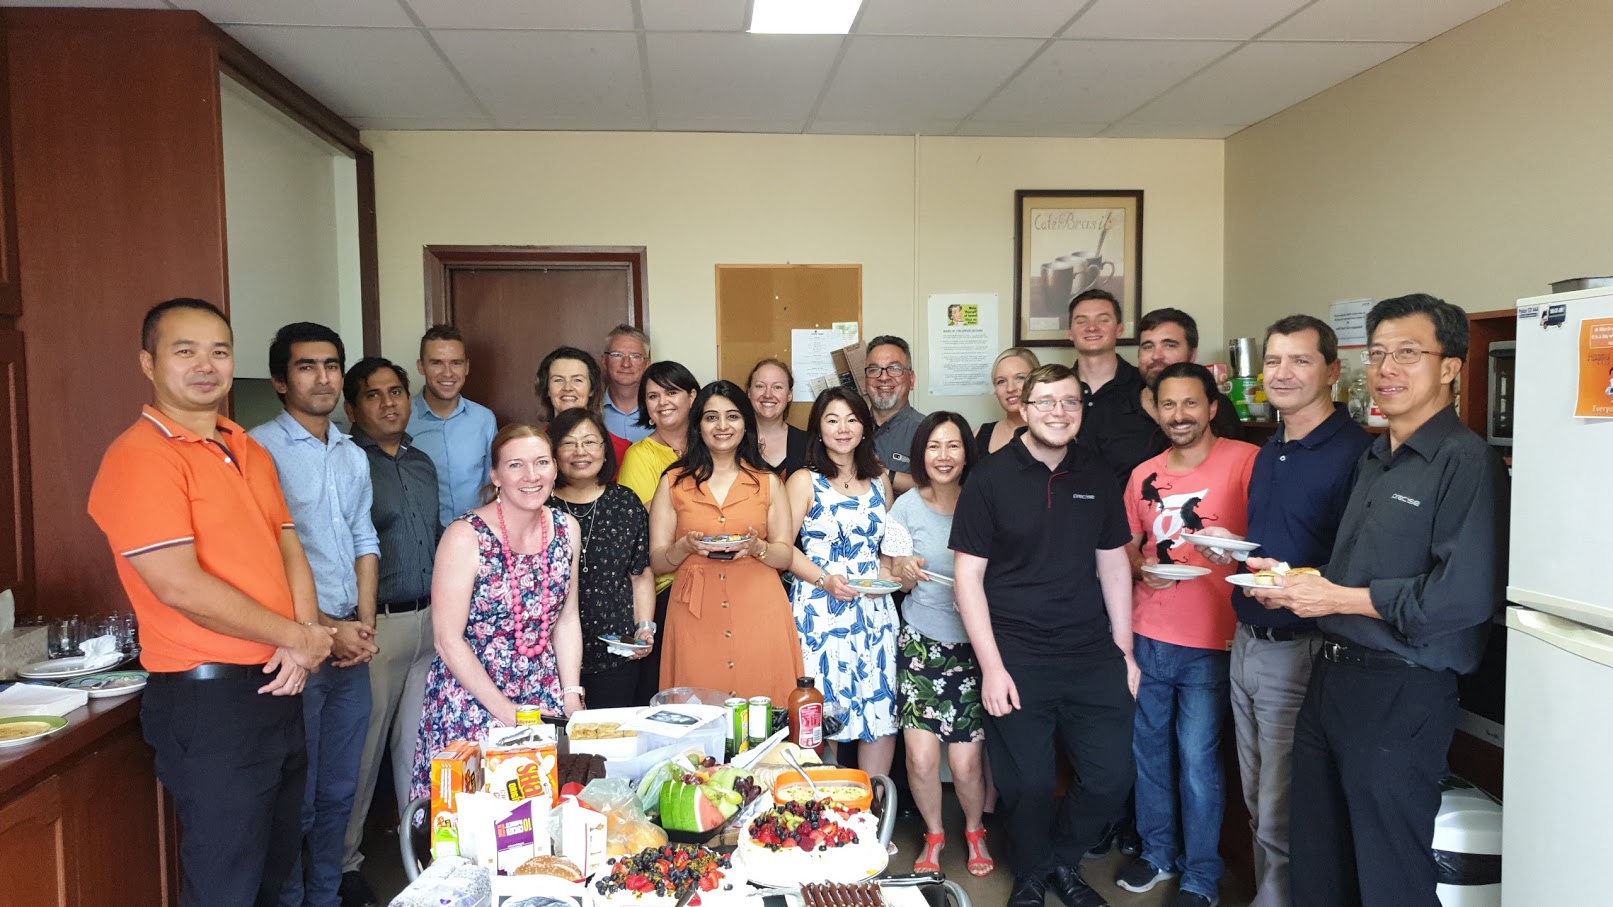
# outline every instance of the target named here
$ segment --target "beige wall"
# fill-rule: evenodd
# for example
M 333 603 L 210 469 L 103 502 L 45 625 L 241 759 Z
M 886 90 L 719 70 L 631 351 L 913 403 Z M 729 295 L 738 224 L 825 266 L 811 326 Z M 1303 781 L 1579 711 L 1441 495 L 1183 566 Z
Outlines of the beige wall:
M 641 245 L 648 247 L 649 323 L 657 357 L 681 360 L 705 380 L 716 367 L 714 266 L 720 263 L 861 263 L 864 267 L 864 337 L 895 332 L 914 340 L 922 336 L 922 300 L 937 292 L 997 292 L 1003 300 L 1002 344 L 1012 339 L 1014 188 L 1142 188 L 1145 192 L 1144 306 L 1179 305 L 1200 318 L 1207 351 L 1219 347 L 1221 334 L 1223 144 L 1215 141 L 989 139 L 641 133 L 371 132 L 363 135 L 376 160 L 384 355 L 412 363 L 424 318 L 421 247 L 428 244 Z M 998 416 L 989 400 L 939 400 L 975 419 Z M 921 376 L 918 405 L 930 408 Z
M 1257 333 L 1274 318 L 1299 310 L 1326 316 L 1329 301 L 1427 291 L 1476 312 L 1508 307 L 1519 297 L 1542 294 L 1553 279 L 1613 273 L 1613 169 L 1613 56 L 1606 47 L 1613 30 L 1613 4 L 1605 0 L 1515 0 L 1231 138 L 1226 145 L 1226 327 L 1229 334 Z

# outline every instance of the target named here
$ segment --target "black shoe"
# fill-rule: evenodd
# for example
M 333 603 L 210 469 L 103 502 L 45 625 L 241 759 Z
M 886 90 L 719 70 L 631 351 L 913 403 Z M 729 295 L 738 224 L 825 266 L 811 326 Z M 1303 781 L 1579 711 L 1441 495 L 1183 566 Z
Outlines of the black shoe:
M 1054 891 L 1067 907 L 1108 907 L 1108 902 L 1085 882 L 1078 869 L 1071 867 L 1059 866 L 1050 873 L 1048 879 Z
M 359 870 L 343 872 L 338 891 L 341 907 L 377 907 L 377 899 Z
M 1142 843 L 1139 835 L 1134 825 L 1128 824 L 1118 831 L 1117 844 L 1120 852 L 1129 857 L 1138 857 L 1142 851 Z
M 1083 859 L 1095 859 L 1106 855 L 1115 845 L 1119 837 L 1121 830 L 1119 825 L 1110 825 L 1105 831 L 1103 837 L 1085 853 Z
M 1043 907 L 1046 898 L 1047 884 L 1046 880 L 1041 877 L 1016 875 L 1014 879 L 1014 885 L 1007 903 L 1007 907 Z

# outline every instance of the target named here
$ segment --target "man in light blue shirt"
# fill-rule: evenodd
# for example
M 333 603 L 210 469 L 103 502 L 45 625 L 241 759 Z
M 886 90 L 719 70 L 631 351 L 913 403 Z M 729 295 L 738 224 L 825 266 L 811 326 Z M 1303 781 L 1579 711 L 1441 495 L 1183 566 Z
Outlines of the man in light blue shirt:
M 424 378 L 421 395 L 414 400 L 409 428 L 415 447 L 430 456 L 438 474 L 440 520 L 444 528 L 462 514 L 482 504 L 480 490 L 490 482 L 492 442 L 497 430 L 495 415 L 487 408 L 461 396 L 470 367 L 463 335 L 450 325 L 434 325 L 422 336 L 417 370 Z
M 602 357 L 606 376 L 606 392 L 603 403 L 603 418 L 608 432 L 631 443 L 639 441 L 654 432 L 654 426 L 639 424 L 638 400 L 639 388 L 645 370 L 650 362 L 650 339 L 641 331 L 627 324 L 620 324 L 607 335 L 607 345 Z
M 302 697 L 308 766 L 302 821 L 303 838 L 299 863 L 282 890 L 281 907 L 337 904 L 347 820 L 352 808 L 372 701 L 368 662 L 379 651 L 374 642 L 379 558 L 379 542 L 371 518 L 372 491 L 366 454 L 329 421 L 341 398 L 345 352 L 340 336 L 325 326 L 303 322 L 283 326 L 270 345 L 269 362 L 270 379 L 286 410 L 249 433 L 273 455 L 282 488 L 315 579 L 321 623 L 335 629 L 331 659 L 324 670 L 310 676 Z

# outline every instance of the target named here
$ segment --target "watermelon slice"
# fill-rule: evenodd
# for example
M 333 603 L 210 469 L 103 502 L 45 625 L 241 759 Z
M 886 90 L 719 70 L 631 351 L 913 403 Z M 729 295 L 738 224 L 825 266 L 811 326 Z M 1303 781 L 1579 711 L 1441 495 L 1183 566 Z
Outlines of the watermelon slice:
M 727 819 L 722 811 L 707 795 L 701 785 L 684 783 L 680 781 L 670 781 L 662 788 L 660 805 L 661 819 L 664 828 L 676 831 L 701 832 L 715 829 Z

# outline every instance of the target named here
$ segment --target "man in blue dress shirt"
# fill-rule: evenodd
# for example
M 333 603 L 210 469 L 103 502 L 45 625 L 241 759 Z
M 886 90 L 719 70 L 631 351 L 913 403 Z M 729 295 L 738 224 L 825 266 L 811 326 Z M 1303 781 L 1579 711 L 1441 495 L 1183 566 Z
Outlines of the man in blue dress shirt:
M 1266 394 L 1282 416 L 1282 425 L 1256 456 L 1249 491 L 1249 539 L 1262 545 L 1257 555 L 1284 561 L 1295 567 L 1319 567 L 1327 562 L 1357 471 L 1357 463 L 1372 439 L 1329 394 L 1341 374 L 1336 333 L 1324 321 L 1305 314 L 1281 319 L 1266 330 L 1264 364 Z M 1240 624 L 1232 648 L 1231 696 L 1244 798 L 1253 822 L 1256 907 L 1284 907 L 1289 903 L 1289 794 L 1294 730 L 1321 638 L 1314 621 L 1288 611 L 1267 609 L 1238 587 L 1232 594 Z
M 371 516 L 372 494 L 367 456 L 329 420 L 341 397 L 345 351 L 340 336 L 324 325 L 302 322 L 282 327 L 270 345 L 269 364 L 271 380 L 286 409 L 278 416 L 249 433 L 273 455 L 283 491 L 314 576 L 321 624 L 335 629 L 331 660 L 324 670 L 310 676 L 303 698 L 308 770 L 302 817 L 303 845 L 299 865 L 282 889 L 282 907 L 336 904 L 342 871 L 343 839 L 353 802 L 372 701 L 368 662 L 379 651 L 374 641 L 379 547 Z
M 421 394 L 414 400 L 409 429 L 416 448 L 426 453 L 436 466 L 439 486 L 439 517 L 445 527 L 460 515 L 481 504 L 480 490 L 490 482 L 492 441 L 497 429 L 495 416 L 488 408 L 464 398 L 462 392 L 471 367 L 462 334 L 450 325 L 434 325 L 426 331 L 421 340 L 417 369 L 424 378 Z
M 639 424 L 638 401 L 639 387 L 645 370 L 650 363 L 650 340 L 643 332 L 628 324 L 620 324 L 608 334 L 602 360 L 606 378 L 606 391 L 603 402 L 603 418 L 608 432 L 633 444 L 654 432 L 653 426 Z

